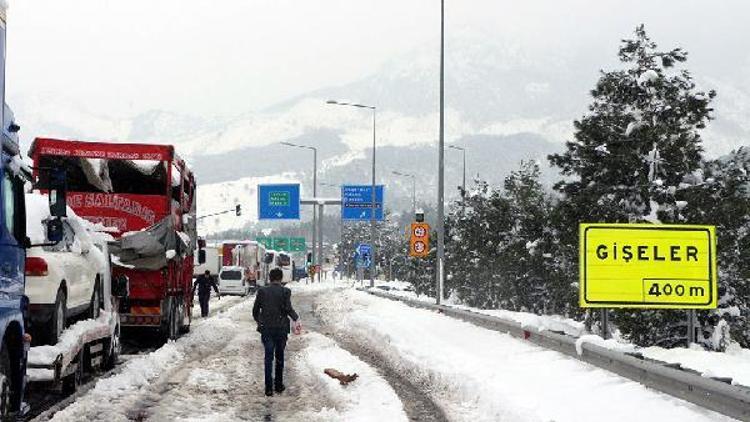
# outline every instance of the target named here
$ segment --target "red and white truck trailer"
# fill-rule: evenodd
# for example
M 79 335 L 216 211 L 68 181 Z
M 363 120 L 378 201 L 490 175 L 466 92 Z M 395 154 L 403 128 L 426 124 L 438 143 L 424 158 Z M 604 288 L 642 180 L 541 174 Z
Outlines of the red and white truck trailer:
M 250 286 L 253 291 L 258 287 L 266 284 L 268 277 L 268 266 L 264 261 L 266 250 L 263 245 L 255 241 L 241 241 L 237 242 L 224 242 L 222 245 L 222 266 L 234 266 L 243 268 L 243 278 L 246 284 Z
M 192 299 L 193 256 L 197 246 L 195 180 L 191 171 L 170 145 L 93 142 L 36 138 L 28 152 L 35 164 L 35 170 L 41 168 L 62 168 L 66 170 L 67 192 L 67 203 L 78 215 L 90 221 L 112 228 L 115 240 L 110 246 L 113 261 L 112 278 L 123 275 L 129 279 L 129 296 L 120 305 L 121 326 L 126 327 L 150 327 L 159 329 L 165 338 L 176 338 L 180 333 L 190 330 Z M 44 192 L 45 180 L 41 177 L 38 187 Z

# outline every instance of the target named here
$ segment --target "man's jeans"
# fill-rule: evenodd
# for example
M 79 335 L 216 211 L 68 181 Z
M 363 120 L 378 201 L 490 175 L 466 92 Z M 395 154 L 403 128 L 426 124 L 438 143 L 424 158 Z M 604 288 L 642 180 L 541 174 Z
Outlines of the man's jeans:
M 266 390 L 271 390 L 274 386 L 279 387 L 283 384 L 284 352 L 287 340 L 287 334 L 285 329 L 279 328 L 264 328 L 261 333 L 261 337 L 265 352 L 265 359 L 264 363 L 265 375 L 265 386 Z M 274 358 L 276 362 L 275 367 L 275 384 L 272 373 Z
M 210 293 L 206 294 L 199 294 L 199 300 L 201 311 L 201 317 L 207 317 L 209 314 L 209 307 Z

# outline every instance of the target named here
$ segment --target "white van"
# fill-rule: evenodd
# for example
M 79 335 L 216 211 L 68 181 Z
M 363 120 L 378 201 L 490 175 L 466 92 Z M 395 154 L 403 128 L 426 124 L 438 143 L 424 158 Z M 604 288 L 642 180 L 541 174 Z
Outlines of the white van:
M 236 266 L 225 266 L 221 268 L 218 279 L 218 289 L 221 295 L 230 294 L 245 296 L 249 293 L 250 287 L 246 282 L 243 276 L 244 267 Z
M 281 269 L 283 273 L 282 283 L 285 284 L 293 281 L 294 262 L 292 259 L 291 255 L 285 252 L 280 252 L 273 250 L 267 250 L 265 257 L 265 261 L 268 265 L 269 272 L 275 268 Z

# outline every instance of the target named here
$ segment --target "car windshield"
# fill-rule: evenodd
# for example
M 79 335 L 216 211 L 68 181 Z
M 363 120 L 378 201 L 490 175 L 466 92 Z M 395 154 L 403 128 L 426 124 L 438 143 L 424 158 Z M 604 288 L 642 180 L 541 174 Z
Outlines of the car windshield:
M 67 189 L 73 192 L 95 192 L 152 195 L 166 195 L 166 188 L 167 172 L 165 162 L 150 160 L 128 160 L 94 159 L 79 157 L 48 156 L 40 156 L 40 168 L 64 168 L 66 173 Z M 48 189 L 48 182 L 42 173 L 39 182 L 39 189 Z
M 239 280 L 243 277 L 241 271 L 237 270 L 226 270 L 228 271 L 223 271 L 221 274 L 221 279 L 226 280 Z

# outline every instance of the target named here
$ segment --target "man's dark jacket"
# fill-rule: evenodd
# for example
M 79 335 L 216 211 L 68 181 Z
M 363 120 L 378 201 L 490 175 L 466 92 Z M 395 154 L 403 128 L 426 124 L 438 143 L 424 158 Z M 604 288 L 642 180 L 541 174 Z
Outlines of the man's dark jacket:
M 252 312 L 254 320 L 258 323 L 258 331 L 262 331 L 267 328 L 272 329 L 282 329 L 287 335 L 290 331 L 290 325 L 289 318 L 295 321 L 299 318 L 292 306 L 291 301 L 291 290 L 276 283 L 272 283 L 269 285 L 261 288 L 257 293 Z
M 197 287 L 199 296 L 210 296 L 211 288 L 219 295 L 219 292 L 216 283 L 212 277 L 201 273 L 196 279 L 194 283 L 193 290 L 193 295 Z

